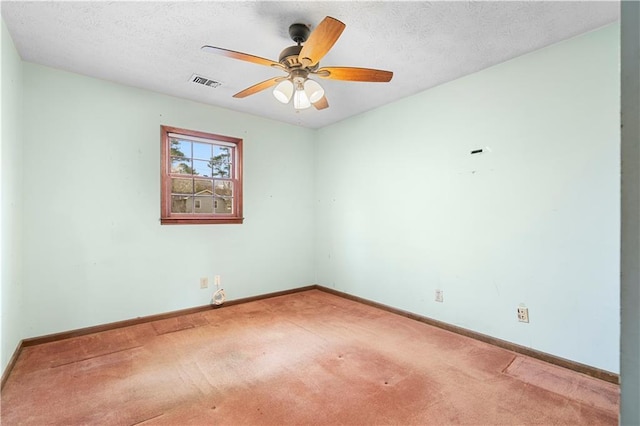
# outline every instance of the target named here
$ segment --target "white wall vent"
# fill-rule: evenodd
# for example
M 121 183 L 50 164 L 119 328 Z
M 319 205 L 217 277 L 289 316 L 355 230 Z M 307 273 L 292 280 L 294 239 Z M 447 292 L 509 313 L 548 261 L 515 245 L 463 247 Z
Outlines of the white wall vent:
M 213 88 L 216 88 L 222 85 L 222 82 L 214 80 L 195 74 L 193 74 L 190 79 L 191 82 L 199 84 Z

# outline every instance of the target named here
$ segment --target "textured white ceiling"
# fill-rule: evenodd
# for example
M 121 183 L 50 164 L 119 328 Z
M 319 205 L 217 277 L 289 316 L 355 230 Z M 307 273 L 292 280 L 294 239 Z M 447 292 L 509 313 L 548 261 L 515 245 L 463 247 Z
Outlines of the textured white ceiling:
M 619 1 L 555 1 L 359 2 L 226 1 L 222 2 L 204 1 L 123 2 L 1 1 L 2 16 L 23 60 L 226 108 L 312 128 L 319 128 L 562 40 L 619 20 Z M 200 51 L 200 46 L 207 44 L 277 60 L 281 49 L 294 44 L 288 36 L 288 25 L 299 22 L 315 27 L 326 16 L 336 17 L 347 25 L 339 40 L 321 62 L 321 66 L 352 66 L 391 70 L 395 75 L 390 83 L 368 83 L 321 80 L 331 108 L 319 111 L 312 108 L 298 112 L 276 101 L 269 89 L 241 100 L 232 98 L 233 94 L 258 82 L 283 74 L 277 70 Z M 223 82 L 215 89 L 191 83 L 189 79 L 195 73 Z

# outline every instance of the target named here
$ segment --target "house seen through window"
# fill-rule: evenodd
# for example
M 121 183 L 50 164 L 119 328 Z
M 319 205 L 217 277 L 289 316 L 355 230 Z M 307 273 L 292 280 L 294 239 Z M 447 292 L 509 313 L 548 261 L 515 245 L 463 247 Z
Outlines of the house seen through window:
M 242 139 L 162 126 L 162 202 L 161 223 L 166 224 L 193 223 L 242 223 Z

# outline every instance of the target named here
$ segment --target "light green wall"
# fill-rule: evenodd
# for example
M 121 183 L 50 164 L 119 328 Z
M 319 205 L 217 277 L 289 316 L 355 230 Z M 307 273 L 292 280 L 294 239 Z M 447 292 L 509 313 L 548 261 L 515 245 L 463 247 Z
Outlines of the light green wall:
M 229 300 L 313 284 L 314 280 L 313 229 L 315 218 L 313 207 L 313 131 L 259 118 L 24 62 L 25 116 L 30 119 L 24 130 L 24 260 L 25 302 L 28 309 L 25 336 L 34 336 L 207 304 L 213 291 L 199 289 L 199 278 L 219 275 Z M 160 225 L 160 128 L 161 124 L 242 138 L 244 142 L 244 225 Z
M 619 372 L 619 192 L 620 188 L 619 25 L 613 25 L 468 76 L 318 131 L 316 192 L 318 283 L 329 287 L 612 372 Z M 529 308 L 531 323 L 517 323 L 516 309 L 521 302 Z M 433 301 L 436 288 L 444 291 L 444 304 Z M 470 150 L 488 147 L 490 152 L 471 156 Z
M 0 212 L 0 236 L 1 241 L 0 256 L 1 283 L 0 296 L 1 301 L 0 326 L 1 351 L 0 356 L 0 370 L 4 370 L 19 342 L 25 336 L 22 326 L 24 318 L 22 298 L 22 266 L 21 262 L 22 246 L 21 242 L 22 216 L 22 203 L 21 199 L 22 183 L 22 149 L 21 138 L 22 122 L 21 118 L 22 98 L 22 63 L 3 21 L 1 23 L 1 64 L 0 73 L 1 109 L 0 182 L 1 207 Z

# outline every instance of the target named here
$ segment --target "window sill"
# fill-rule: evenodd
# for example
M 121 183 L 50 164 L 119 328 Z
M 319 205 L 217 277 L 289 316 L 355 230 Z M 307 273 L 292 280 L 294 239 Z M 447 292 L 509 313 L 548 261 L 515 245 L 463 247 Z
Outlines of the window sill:
M 245 218 L 232 218 L 229 217 L 225 218 L 160 218 L 161 225 L 183 225 L 185 224 L 192 225 L 223 224 L 242 224 L 244 219 Z

